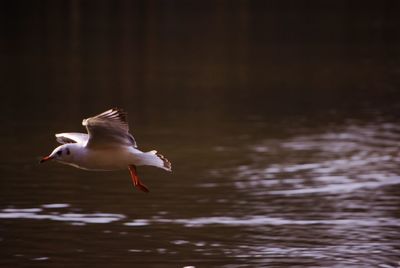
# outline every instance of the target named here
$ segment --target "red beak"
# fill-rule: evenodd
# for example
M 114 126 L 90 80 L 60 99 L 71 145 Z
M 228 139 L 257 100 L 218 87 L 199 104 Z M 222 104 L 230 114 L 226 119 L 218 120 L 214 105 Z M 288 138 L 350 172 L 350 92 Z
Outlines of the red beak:
M 43 163 L 49 160 L 53 159 L 54 158 L 50 156 L 47 156 L 43 157 L 40 161 L 40 163 Z

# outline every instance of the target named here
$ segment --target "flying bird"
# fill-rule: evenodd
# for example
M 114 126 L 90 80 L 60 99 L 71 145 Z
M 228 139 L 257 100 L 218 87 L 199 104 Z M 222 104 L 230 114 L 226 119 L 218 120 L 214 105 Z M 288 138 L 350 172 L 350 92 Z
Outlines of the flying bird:
M 120 109 L 116 108 L 105 111 L 100 114 L 83 120 L 82 125 L 86 127 L 88 133 L 60 133 L 55 135 L 58 142 L 62 145 L 54 149 L 51 154 L 42 158 L 40 163 L 52 160 L 82 169 L 103 171 L 118 170 L 128 168 L 134 186 L 139 190 L 145 192 L 149 192 L 148 188 L 142 183 L 138 176 L 136 167 L 144 165 L 153 166 L 163 169 L 167 171 L 171 171 L 171 163 L 162 155 L 153 150 L 148 152 L 144 152 L 138 149 L 135 139 L 129 132 L 129 128 L 127 120 L 127 113 Z

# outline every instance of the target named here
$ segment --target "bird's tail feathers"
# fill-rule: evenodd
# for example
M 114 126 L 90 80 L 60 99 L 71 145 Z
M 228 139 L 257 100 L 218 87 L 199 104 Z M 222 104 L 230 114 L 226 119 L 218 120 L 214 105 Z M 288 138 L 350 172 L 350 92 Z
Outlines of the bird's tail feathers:
M 145 153 L 147 157 L 146 165 L 149 165 L 158 167 L 168 171 L 172 171 L 172 166 L 170 161 L 162 155 L 157 152 L 156 150 L 153 150 Z

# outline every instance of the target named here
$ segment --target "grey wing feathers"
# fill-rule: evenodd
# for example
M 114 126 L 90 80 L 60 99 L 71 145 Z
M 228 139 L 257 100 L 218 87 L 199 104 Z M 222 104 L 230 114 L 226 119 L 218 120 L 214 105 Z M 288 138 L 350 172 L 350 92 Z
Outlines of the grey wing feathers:
M 89 147 L 118 145 L 129 146 L 137 147 L 135 140 L 129 132 L 129 128 L 127 120 L 127 115 L 122 109 L 114 108 L 93 117 L 83 120 L 82 124 L 86 127 L 89 135 L 89 139 L 87 145 Z
M 57 133 L 59 134 L 55 134 L 56 138 L 57 141 L 62 144 L 71 143 L 79 143 L 86 144 L 88 140 L 89 137 L 88 134 L 82 133 Z

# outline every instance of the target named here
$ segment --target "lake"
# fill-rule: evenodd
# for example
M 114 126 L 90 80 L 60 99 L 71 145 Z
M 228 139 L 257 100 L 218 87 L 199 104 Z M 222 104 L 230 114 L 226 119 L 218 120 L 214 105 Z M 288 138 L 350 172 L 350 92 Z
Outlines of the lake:
M 228 116 L 212 120 L 200 120 L 194 125 L 186 115 L 180 120 L 160 121 L 135 124 L 134 132 L 140 147 L 150 150 L 157 148 L 173 162 L 173 173 L 168 173 L 148 167 L 139 168 L 139 174 L 150 189 L 150 194 L 139 193 L 131 184 L 128 171 L 112 172 L 88 172 L 54 163 L 39 165 L 38 160 L 56 145 L 53 132 L 65 130 L 75 131 L 82 129 L 79 118 L 66 122 L 61 120 L 49 121 L 43 120 L 39 125 L 21 121 L 18 128 L 29 129 L 29 138 L 23 133 L 16 131 L 3 146 L 2 165 L 3 172 L 0 217 L 1 225 L 2 267 L 35 266 L 46 267 L 74 265 L 160 267 L 244 267 L 248 266 L 289 267 L 299 266 L 316 267 L 396 267 L 399 261 L 400 185 L 398 144 L 400 139 L 400 127 L 392 116 L 370 111 L 352 116 L 331 111 L 315 116 L 288 115 L 284 116 L 264 116 L 253 114 L 234 119 Z
M 0 11 L 0 100 L 1 147 L 0 164 L 0 267 L 7 267 L 281 267 L 376 267 L 387 268 L 400 266 L 400 125 L 399 12 L 390 1 L 365 1 L 361 4 L 344 1 L 136 1 L 122 0 L 80 1 L 13 1 L 3 1 Z M 84 131 L 81 120 L 114 107 L 121 107 L 128 112 L 131 131 L 142 150 L 158 150 L 172 162 L 173 173 L 149 167 L 138 167 L 139 176 L 150 191 L 149 195 L 138 191 L 132 185 L 128 170 L 112 172 L 89 172 L 55 163 L 38 164 L 39 160 L 57 146 L 54 133 Z

